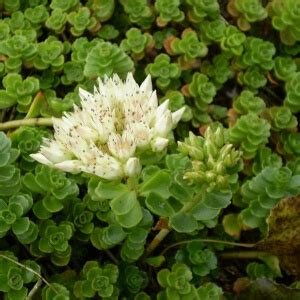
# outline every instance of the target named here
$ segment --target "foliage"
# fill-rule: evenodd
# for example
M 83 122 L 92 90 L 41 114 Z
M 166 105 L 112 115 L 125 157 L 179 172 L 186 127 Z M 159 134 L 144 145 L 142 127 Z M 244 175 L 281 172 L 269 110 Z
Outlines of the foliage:
M 0 299 L 10 300 L 129 299 L 137 300 L 166 299 L 202 300 L 241 299 L 295 299 L 299 299 L 299 252 L 300 136 L 299 129 L 300 95 L 299 47 L 300 0 L 119 0 L 0 0 L 1 13 L 0 30 Z M 101 177 L 108 170 L 115 170 L 115 178 Z M 128 90 L 122 88 L 115 74 L 127 82 Z M 39 151 L 43 154 L 42 165 L 33 158 Z M 78 167 L 77 158 L 86 163 Z M 93 165 L 98 165 L 97 173 L 93 172 Z M 114 122 L 107 126 L 110 115 Z M 88 114 L 77 113 L 85 108 Z M 113 158 L 104 164 L 107 155 Z

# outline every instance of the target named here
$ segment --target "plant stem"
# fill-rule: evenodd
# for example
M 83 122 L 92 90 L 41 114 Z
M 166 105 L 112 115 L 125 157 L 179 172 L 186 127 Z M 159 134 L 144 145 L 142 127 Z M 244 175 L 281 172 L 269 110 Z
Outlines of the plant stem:
M 53 122 L 51 118 L 30 118 L 32 119 L 27 119 L 8 121 L 9 122 L 0 123 L 0 131 L 3 131 L 18 127 L 26 125 L 33 126 L 52 126 L 53 124 Z
M 58 291 L 43 277 L 37 272 L 34 270 L 13 259 L 5 255 L 1 254 L 0 253 L 0 257 L 9 261 L 23 268 L 28 271 L 33 273 L 35 275 L 54 291 L 57 295 L 58 293 Z
M 169 249 L 182 245 L 187 244 L 191 242 L 198 241 L 205 243 L 214 243 L 228 245 L 240 247 L 250 248 L 254 248 L 256 244 L 237 243 L 235 242 L 219 240 L 209 239 L 190 239 L 192 240 L 187 240 L 178 242 L 171 245 L 166 248 L 162 251 L 160 255 L 164 255 Z
M 159 231 L 151 242 L 148 246 L 146 250 L 146 252 L 147 256 L 153 252 L 166 236 L 170 233 L 171 229 L 166 229 L 164 228 Z
M 119 263 L 118 259 L 116 258 L 110 250 L 105 250 L 106 253 L 115 264 L 118 265 Z
M 270 255 L 270 253 L 262 251 L 236 251 L 234 252 L 230 252 L 222 253 L 220 256 L 221 258 L 226 259 L 259 259 L 261 256 Z
M 146 250 L 146 254 L 147 256 L 151 254 L 163 240 L 171 231 L 173 229 L 165 229 L 165 228 L 160 230 L 148 246 Z M 180 212 L 183 213 L 187 212 L 192 209 L 195 205 L 201 201 L 203 193 L 204 193 L 204 188 L 203 188 L 193 197 L 192 201 L 188 202 L 181 208 Z
M 30 300 L 32 299 L 34 295 L 40 287 L 42 283 L 42 281 L 40 278 L 32 288 L 28 294 L 26 300 Z
M 27 113 L 25 117 L 25 119 L 34 118 L 38 116 L 40 112 L 40 107 L 42 103 L 45 99 L 44 98 L 44 93 L 40 91 L 35 95 L 35 96 Z

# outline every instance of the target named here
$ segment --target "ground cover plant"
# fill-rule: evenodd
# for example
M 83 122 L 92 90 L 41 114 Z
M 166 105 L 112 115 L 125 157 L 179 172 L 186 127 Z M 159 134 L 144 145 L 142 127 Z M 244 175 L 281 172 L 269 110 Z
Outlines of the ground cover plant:
M 61 0 L 0 0 L 0 276 L 0 299 L 13 300 L 124 299 L 145 300 L 300 299 L 300 134 L 297 129 L 300 107 L 300 0 Z

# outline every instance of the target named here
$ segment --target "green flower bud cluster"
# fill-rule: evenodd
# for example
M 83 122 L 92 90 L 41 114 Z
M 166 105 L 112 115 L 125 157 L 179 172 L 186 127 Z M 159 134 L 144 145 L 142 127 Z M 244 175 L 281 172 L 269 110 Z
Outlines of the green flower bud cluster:
M 250 159 L 254 157 L 260 146 L 264 146 L 268 141 L 270 134 L 270 127 L 271 127 L 267 121 L 261 118 L 254 113 L 251 112 L 246 115 L 241 116 L 234 125 L 230 128 L 228 133 L 229 137 L 229 141 L 235 145 L 239 145 L 243 153 L 243 157 L 246 159 Z
M 132 70 L 134 65 L 133 62 L 128 55 L 117 46 L 108 42 L 101 41 L 103 42 L 97 42 L 95 46 L 90 49 L 86 58 L 86 63 L 84 67 L 84 75 L 89 78 L 94 78 L 108 76 L 112 75 L 113 73 L 117 73 L 120 77 L 125 77 L 128 72 Z
M 2 255 L 9 258 L 10 260 L 0 257 L 0 266 L 1 264 L 0 273 L 1 283 L 0 288 L 0 292 L 5 293 L 6 299 L 22 300 L 27 298 L 28 289 L 25 285 L 37 282 L 38 277 L 29 270 L 29 268 L 39 274 L 40 272 L 40 266 L 35 262 L 31 260 L 27 260 L 22 262 L 22 263 L 27 269 L 22 268 L 14 263 L 13 261 L 18 262 L 17 258 L 11 251 L 0 252 L 1 256 Z
M 266 111 L 266 115 L 271 125 L 271 129 L 275 131 L 281 131 L 284 129 L 289 129 L 296 128 L 298 124 L 297 119 L 291 112 L 289 108 L 288 107 L 280 106 L 279 107 L 275 106 L 270 108 Z
M 300 191 L 300 175 L 292 175 L 292 171 L 287 167 L 266 167 L 261 172 L 251 179 L 246 181 L 241 188 L 242 198 L 242 202 L 248 207 L 241 211 L 239 216 L 243 224 L 251 228 L 259 228 L 264 231 L 266 226 L 266 218 L 269 214 L 271 210 L 282 198 L 298 194 Z
M 285 85 L 286 96 L 284 100 L 284 105 L 288 107 L 291 111 L 292 113 L 296 113 L 300 112 L 300 81 L 299 83 L 300 77 L 300 72 L 295 72 L 295 73 L 291 75 Z
M 199 41 L 198 37 L 196 32 L 192 30 L 187 30 L 182 33 L 181 39 L 177 38 L 173 39 L 171 43 L 170 42 L 170 47 L 173 54 L 180 55 L 182 55 L 184 60 L 187 61 L 192 60 L 206 56 L 208 52 L 208 48 L 207 47 L 203 42 Z
M 277 56 L 274 60 L 274 72 L 276 77 L 281 80 L 286 81 L 287 81 L 293 76 L 297 69 L 297 66 L 295 62 L 291 57 L 287 57 Z
M 245 30 L 250 29 L 251 25 L 248 23 L 258 22 L 256 21 L 261 21 L 267 18 L 268 14 L 267 11 L 262 5 L 260 0 L 231 0 L 233 1 L 229 2 L 233 4 L 228 9 L 230 13 L 234 16 L 238 16 L 237 25 L 243 30 Z
M 170 22 L 180 22 L 184 20 L 184 13 L 180 10 L 179 5 L 180 7 L 180 0 L 156 0 L 155 3 L 155 8 L 157 12 L 159 15 L 157 18 L 157 23 L 161 26 L 165 26 Z
M 143 255 L 144 251 L 144 246 L 146 242 L 146 239 L 148 235 L 148 231 L 142 228 L 136 228 L 131 230 L 128 234 L 124 243 L 123 242 L 120 254 L 121 253 L 122 260 L 127 262 L 132 263 L 136 261 Z
M 50 254 L 51 261 L 54 265 L 59 266 L 65 266 L 69 263 L 71 256 L 71 252 L 72 248 L 69 244 L 69 241 L 73 235 L 74 228 L 72 223 L 67 221 L 61 221 L 57 226 L 53 220 L 47 220 L 39 223 L 39 234 L 40 238 L 34 242 L 31 246 L 30 250 L 32 255 L 37 256 L 44 256 Z
M 231 25 L 230 25 L 226 27 L 226 28 L 220 43 L 221 47 L 222 50 L 231 55 L 238 56 L 239 56 L 243 53 L 244 47 L 243 45 L 246 40 L 246 38 L 245 34 L 240 31 L 235 27 Z
M 189 9 L 187 13 L 188 14 L 188 18 L 191 22 L 196 23 L 200 23 L 202 22 L 204 18 L 213 19 L 217 19 L 219 16 L 219 11 L 220 9 L 219 4 L 217 0 L 188 0 L 185 2 L 189 5 Z
M 151 9 L 148 4 L 147 0 L 120 0 L 125 12 L 128 14 L 129 20 L 133 23 L 135 23 L 144 28 L 146 28 L 150 27 L 152 22 L 154 21 L 154 15 Z
M 274 44 L 259 38 L 253 37 L 248 37 L 244 43 L 244 51 L 242 55 L 237 58 L 236 62 L 239 67 L 243 69 L 253 66 L 257 66 L 264 70 L 271 70 L 274 65 L 273 57 L 276 51 Z
M 272 27 L 280 32 L 280 38 L 282 42 L 287 45 L 294 45 L 300 38 L 298 28 L 299 22 L 298 20 L 300 16 L 299 4 L 298 1 L 288 0 L 283 1 L 279 0 L 273 0 L 269 3 L 268 8 L 269 14 L 272 18 Z
M 171 63 L 171 61 L 170 57 L 166 54 L 160 54 L 155 58 L 154 63 L 152 63 L 148 64 L 145 70 L 147 74 L 149 74 L 154 78 L 156 78 L 156 84 L 161 90 L 165 90 L 172 87 L 176 89 L 178 85 L 178 81 L 175 80 L 179 77 L 181 73 L 181 69 L 177 63 Z
M 236 98 L 234 99 L 233 103 L 233 107 L 236 112 L 242 115 L 245 115 L 249 113 L 253 113 L 258 115 L 261 114 L 264 109 L 265 109 L 266 105 L 263 99 L 258 96 L 257 96 L 252 92 L 248 90 L 243 90 L 240 95 Z
M 0 132 L 0 196 L 8 196 L 12 195 L 18 191 L 20 187 L 20 169 L 16 168 L 13 164 L 19 155 L 19 150 L 11 148 L 11 141 L 6 136 L 3 132 Z
M 81 7 L 76 12 L 74 11 L 70 12 L 67 16 L 67 20 L 68 22 L 71 26 L 70 31 L 73 36 L 81 36 L 84 32 L 86 30 L 92 31 L 98 25 L 97 21 L 95 17 L 91 16 L 91 11 L 86 7 Z
M 283 144 L 283 148 L 285 153 L 294 156 L 300 156 L 300 133 L 296 132 L 298 133 L 282 133 L 281 136 L 281 143 Z
M 184 250 L 178 250 L 175 257 L 178 262 L 186 264 L 191 267 L 192 272 L 196 275 L 201 276 L 205 276 L 209 274 L 211 270 L 216 269 L 217 265 L 217 258 L 214 253 L 208 249 L 204 249 L 203 242 L 193 241 L 186 246 Z
M 133 294 L 137 294 L 137 293 L 148 285 L 148 278 L 147 273 L 139 269 L 137 266 L 124 264 L 120 268 L 120 277 L 123 288 L 128 290 L 129 293 Z
M 180 152 L 189 155 L 192 160 L 192 170 L 185 173 L 184 177 L 194 182 L 207 185 L 210 190 L 217 188 L 228 189 L 229 186 L 237 182 L 237 173 L 241 167 L 241 163 L 240 159 L 241 155 L 240 151 L 235 150 L 231 144 L 227 144 L 224 130 L 220 126 L 215 129 L 208 127 L 204 135 L 204 137 L 196 136 L 192 133 L 186 138 L 184 142 L 178 142 L 178 148 Z
M 121 49 L 125 51 L 126 52 L 132 53 L 132 57 L 137 60 L 140 59 L 144 57 L 146 47 L 148 47 L 152 41 L 152 36 L 148 33 L 142 33 L 140 29 L 134 28 L 130 28 L 126 33 L 126 39 L 123 39 L 120 45 Z
M 98 296 L 103 299 L 118 300 L 119 291 L 116 285 L 119 275 L 119 271 L 117 266 L 112 264 L 107 264 L 101 267 L 97 261 L 87 261 L 84 266 L 81 273 L 82 280 L 76 281 L 74 288 L 74 295 L 78 298 L 94 298 Z
M 164 288 L 164 290 L 158 293 L 157 298 L 158 300 L 177 299 L 181 299 L 214 300 L 218 300 L 222 295 L 222 289 L 212 283 L 207 283 L 197 288 L 190 282 L 193 278 L 192 272 L 188 266 L 182 263 L 174 263 L 171 270 L 167 269 L 163 269 L 158 272 L 157 277 L 158 282 L 160 286 Z
M 33 201 L 32 197 L 28 194 L 16 193 L 7 200 L 0 199 L 0 237 L 4 237 L 10 229 L 13 233 L 22 244 L 29 244 L 36 240 L 38 233 L 38 229 L 37 225 L 30 220 L 29 217 L 25 217 L 32 207 Z

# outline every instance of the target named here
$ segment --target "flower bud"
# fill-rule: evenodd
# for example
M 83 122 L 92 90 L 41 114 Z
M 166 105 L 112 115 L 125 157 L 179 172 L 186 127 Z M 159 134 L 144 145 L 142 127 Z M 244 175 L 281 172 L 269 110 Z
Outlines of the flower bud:
M 129 158 L 126 163 L 124 169 L 125 175 L 127 175 L 129 177 L 133 177 L 139 175 L 141 171 L 141 167 L 140 160 L 138 158 L 134 157 L 130 158 Z
M 167 147 L 168 143 L 169 140 L 165 138 L 158 137 L 154 139 L 151 144 L 151 147 L 154 152 L 158 152 L 162 151 Z

